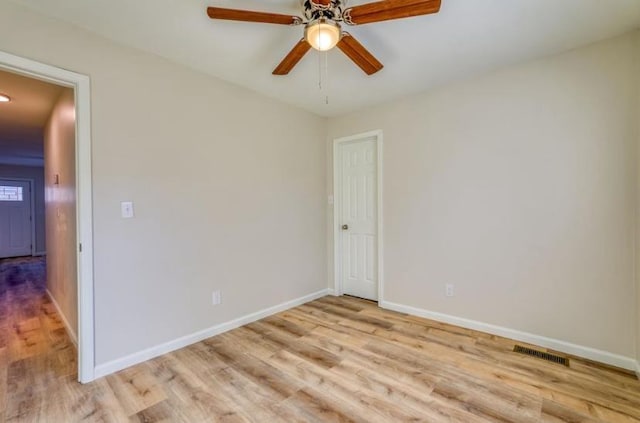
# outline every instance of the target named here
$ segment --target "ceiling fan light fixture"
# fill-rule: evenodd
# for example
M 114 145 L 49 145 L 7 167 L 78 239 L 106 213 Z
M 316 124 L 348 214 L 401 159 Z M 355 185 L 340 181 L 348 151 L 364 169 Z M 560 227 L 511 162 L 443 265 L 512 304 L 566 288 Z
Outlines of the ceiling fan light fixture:
M 0 93 L 0 103 L 4 103 L 12 101 L 11 100 L 11 99 L 8 95 Z
M 303 11 L 303 17 L 284 14 L 237 9 L 231 9 L 213 6 L 207 7 L 207 14 L 211 19 L 220 20 L 263 23 L 293 26 L 304 25 L 304 37 L 298 41 L 272 72 L 273 75 L 287 75 L 312 48 L 319 51 L 326 51 L 336 47 L 350 59 L 369 76 L 381 70 L 383 66 L 366 48 L 351 35 L 342 31 L 341 24 L 356 25 L 393 20 L 417 16 L 439 13 L 442 0 L 375 0 L 371 2 L 346 8 L 347 0 L 300 0 Z
M 326 51 L 332 49 L 340 40 L 342 33 L 340 25 L 334 21 L 324 18 L 320 18 L 308 24 L 305 29 L 305 39 L 313 48 L 319 51 Z

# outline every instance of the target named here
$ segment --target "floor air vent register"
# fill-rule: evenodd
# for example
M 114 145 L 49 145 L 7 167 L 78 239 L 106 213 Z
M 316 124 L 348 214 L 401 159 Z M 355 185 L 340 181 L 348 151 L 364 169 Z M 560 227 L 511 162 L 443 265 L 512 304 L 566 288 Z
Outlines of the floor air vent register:
M 569 360 L 568 358 L 546 352 L 533 349 L 525 347 L 518 345 L 514 345 L 514 352 L 527 355 L 544 360 L 569 367 Z

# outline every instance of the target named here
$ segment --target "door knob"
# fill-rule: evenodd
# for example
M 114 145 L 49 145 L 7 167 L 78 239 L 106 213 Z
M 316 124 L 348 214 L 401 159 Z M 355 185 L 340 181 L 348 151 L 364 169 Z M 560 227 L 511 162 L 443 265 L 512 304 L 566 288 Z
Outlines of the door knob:
M 343 224 L 345 225 L 342 225 L 342 230 L 348 230 L 349 228 L 347 224 Z

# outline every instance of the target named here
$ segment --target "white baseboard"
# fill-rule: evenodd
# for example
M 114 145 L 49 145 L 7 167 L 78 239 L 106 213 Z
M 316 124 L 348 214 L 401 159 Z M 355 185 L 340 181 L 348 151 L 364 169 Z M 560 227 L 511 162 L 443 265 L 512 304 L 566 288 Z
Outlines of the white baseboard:
M 323 290 L 301 297 L 243 316 L 179 338 L 164 343 L 129 355 L 97 366 L 95 368 L 95 379 L 99 378 L 170 352 L 174 351 L 203 340 L 264 318 L 308 302 L 327 295 L 329 290 L 324 289 Z
M 46 288 L 46 292 L 61 318 L 65 327 L 66 331 L 74 345 L 77 347 L 78 343 L 76 334 L 73 331 L 66 317 L 62 311 L 59 305 L 50 291 Z
M 380 301 L 379 306 L 383 308 L 458 326 L 508 338 L 577 356 L 629 370 L 636 371 L 640 376 L 640 369 L 635 359 L 608 352 L 555 339 L 481 322 L 409 306 L 386 301 Z
M 636 365 L 635 372 L 638 379 L 640 380 L 640 361 L 636 361 Z
M 333 288 L 329 288 L 327 291 L 327 295 L 336 296 L 337 296 L 336 292 Z
M 46 251 L 37 251 L 33 253 L 32 256 L 44 256 L 46 255 Z

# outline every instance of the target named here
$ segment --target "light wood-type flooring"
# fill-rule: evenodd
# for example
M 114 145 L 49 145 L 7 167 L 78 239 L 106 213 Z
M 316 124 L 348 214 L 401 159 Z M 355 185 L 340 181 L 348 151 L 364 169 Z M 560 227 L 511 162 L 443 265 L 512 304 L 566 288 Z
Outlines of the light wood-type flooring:
M 0 421 L 15 422 L 331 422 L 597 422 L 640 422 L 640 383 L 631 373 L 572 358 L 570 368 L 513 353 L 514 341 L 380 309 L 374 303 L 347 297 L 326 297 L 248 325 L 84 385 L 76 382 L 75 351 L 53 306 L 41 290 L 27 285 L 16 291 L 6 291 L 0 299 Z

